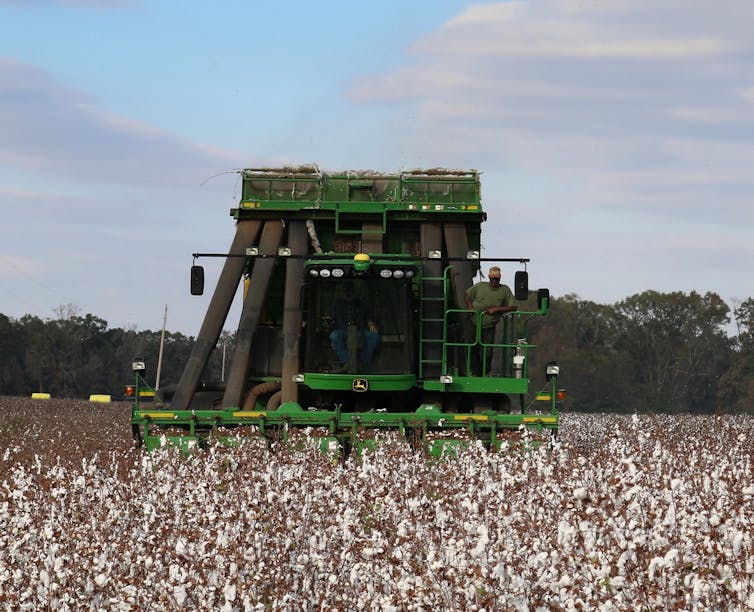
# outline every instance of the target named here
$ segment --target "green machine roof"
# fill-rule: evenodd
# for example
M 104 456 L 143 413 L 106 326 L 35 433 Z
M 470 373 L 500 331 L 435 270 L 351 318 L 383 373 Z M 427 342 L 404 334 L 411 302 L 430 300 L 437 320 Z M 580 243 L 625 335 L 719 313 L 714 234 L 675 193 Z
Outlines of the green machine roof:
M 479 174 L 475 171 L 436 169 L 406 171 L 394 174 L 364 171 L 322 172 L 312 165 L 292 168 L 266 169 L 246 169 L 241 171 L 243 182 L 242 196 L 238 208 L 230 210 L 233 216 L 240 219 L 267 211 L 336 211 L 346 209 L 351 212 L 401 211 L 423 213 L 462 213 L 482 215 Z

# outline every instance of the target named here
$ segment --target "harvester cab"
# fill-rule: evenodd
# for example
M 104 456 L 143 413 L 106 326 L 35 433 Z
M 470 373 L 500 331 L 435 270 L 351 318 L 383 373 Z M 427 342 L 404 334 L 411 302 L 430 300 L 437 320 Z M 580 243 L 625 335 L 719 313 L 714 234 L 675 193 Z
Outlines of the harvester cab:
M 380 431 L 393 430 L 414 440 L 421 440 L 428 451 L 436 455 L 449 445 L 482 437 L 491 448 L 501 448 L 511 430 L 525 429 L 554 434 L 558 426 L 557 364 L 549 365 L 545 387 L 529 398 L 529 321 L 548 313 L 549 292 L 542 288 L 529 311 L 528 258 L 480 257 L 483 212 L 477 171 L 426 170 L 388 174 L 369 172 L 322 173 L 315 167 L 242 170 L 243 188 L 240 205 L 230 211 L 236 222 L 236 234 L 228 253 L 195 253 L 191 274 L 191 294 L 203 292 L 204 272 L 195 260 L 207 256 L 224 257 L 224 265 L 191 354 L 172 397 L 165 397 L 147 410 L 134 402 L 133 430 L 149 449 L 167 441 L 185 448 L 203 444 L 211 436 L 233 444 L 249 432 L 268 438 L 291 438 L 298 430 L 316 431 L 324 449 L 358 449 L 371 446 Z M 513 284 L 520 308 L 501 317 L 492 339 L 482 332 L 483 314 L 466 307 L 465 294 L 485 261 L 508 262 L 519 267 Z M 239 282 L 245 283 L 243 304 L 226 381 L 209 393 L 200 377 L 219 338 Z

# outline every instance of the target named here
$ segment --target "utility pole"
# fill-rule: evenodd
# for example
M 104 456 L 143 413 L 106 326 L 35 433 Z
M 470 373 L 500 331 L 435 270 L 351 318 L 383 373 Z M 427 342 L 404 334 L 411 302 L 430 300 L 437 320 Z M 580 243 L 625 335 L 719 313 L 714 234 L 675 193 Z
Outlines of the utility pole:
M 156 376 L 155 391 L 159 391 L 163 354 L 164 342 L 166 329 L 167 313 L 168 308 L 166 303 L 164 310 L 164 313 L 162 330 L 160 343 Z

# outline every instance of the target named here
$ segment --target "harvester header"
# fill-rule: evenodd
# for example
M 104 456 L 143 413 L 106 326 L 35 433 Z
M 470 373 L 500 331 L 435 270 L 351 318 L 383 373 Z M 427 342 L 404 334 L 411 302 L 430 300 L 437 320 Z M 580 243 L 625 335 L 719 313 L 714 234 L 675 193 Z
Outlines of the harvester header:
M 370 171 L 322 172 L 312 165 L 291 168 L 243 170 L 241 202 L 230 211 L 236 222 L 236 234 L 228 253 L 194 253 L 194 257 L 225 256 L 225 262 L 194 347 L 177 388 L 145 411 L 135 402 L 133 417 L 134 434 L 150 448 L 166 440 L 183 446 L 201 444 L 212 435 L 231 442 L 250 430 L 265 437 L 284 436 L 300 428 L 318 428 L 324 445 L 344 450 L 371 444 L 376 430 L 395 430 L 423 442 L 432 453 L 441 452 L 448 432 L 482 436 L 492 448 L 499 448 L 504 431 L 521 427 L 556 432 L 557 366 L 549 367 L 547 387 L 534 396 L 550 398 L 545 405 L 529 402 L 528 355 L 535 347 L 527 341 L 529 320 L 548 313 L 549 291 L 539 289 L 535 308 L 530 307 L 526 257 L 481 257 L 481 226 L 486 217 L 481 204 L 479 172 L 435 169 L 386 174 Z M 467 293 L 484 260 L 517 264 L 514 288 L 519 305 L 491 318 L 468 302 Z M 202 381 L 203 371 L 220 335 L 239 282 L 247 287 L 227 379 L 223 383 Z M 192 267 L 192 294 L 203 291 L 203 269 Z

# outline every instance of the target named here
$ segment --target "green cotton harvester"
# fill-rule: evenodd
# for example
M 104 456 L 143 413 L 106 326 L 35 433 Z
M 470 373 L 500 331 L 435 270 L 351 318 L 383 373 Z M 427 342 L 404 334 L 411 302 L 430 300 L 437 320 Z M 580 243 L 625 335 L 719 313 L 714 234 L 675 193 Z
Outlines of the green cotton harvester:
M 139 400 L 139 386 L 144 387 L 143 361 L 134 362 L 136 390 L 132 418 L 134 436 L 150 450 L 167 443 L 189 450 L 214 438 L 233 445 L 250 435 L 295 444 L 298 435 L 315 439 L 325 451 L 346 454 L 375 446 L 387 431 L 395 431 L 434 456 L 453 446 L 480 439 L 493 450 L 523 432 L 552 438 L 558 429 L 558 365 L 548 362 L 544 385 L 530 392 L 528 322 L 548 314 L 549 291 L 528 292 L 527 258 L 480 257 L 482 211 L 479 175 L 476 171 L 418 170 L 391 174 L 362 171 L 327 173 L 308 167 L 242 170 L 242 200 L 230 213 L 236 221 L 236 233 L 228 253 L 195 253 L 191 274 L 191 293 L 202 294 L 205 270 L 195 263 L 200 257 L 224 257 L 224 264 L 193 349 L 177 386 L 145 407 Z M 501 317 L 492 343 L 482 341 L 480 313 L 467 309 L 464 296 L 481 267 L 492 261 L 516 268 L 514 290 L 520 308 Z M 207 383 L 201 376 L 216 345 L 240 282 L 244 284 L 242 311 L 224 383 Z

